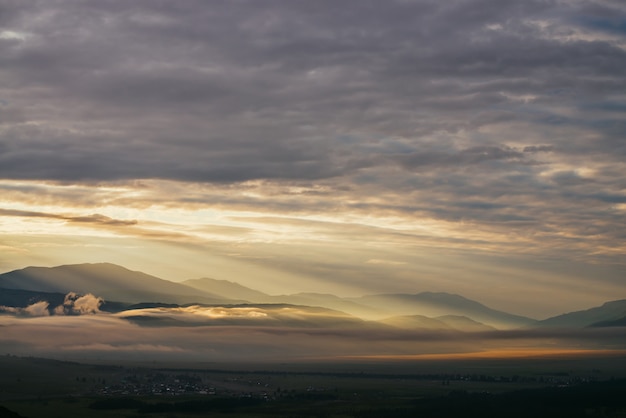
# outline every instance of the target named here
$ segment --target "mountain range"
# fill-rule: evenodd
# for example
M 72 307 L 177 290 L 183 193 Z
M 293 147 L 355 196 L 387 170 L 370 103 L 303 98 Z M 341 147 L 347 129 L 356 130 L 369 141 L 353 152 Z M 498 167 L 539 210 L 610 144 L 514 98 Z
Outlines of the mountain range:
M 288 295 L 269 295 L 234 282 L 204 278 L 177 283 L 108 263 L 67 265 L 54 267 L 31 267 L 0 274 L 0 305 L 6 307 L 23 308 L 40 301 L 47 301 L 52 308 L 63 303 L 66 293 L 92 294 L 105 300 L 101 310 L 112 312 L 123 312 L 125 318 L 146 325 L 215 324 L 243 325 L 248 324 L 285 324 L 291 326 L 328 326 L 335 323 L 347 327 L 371 326 L 410 329 L 477 332 L 504 329 L 539 327 L 544 328 L 551 327 L 568 328 L 624 326 L 626 319 L 626 300 L 611 301 L 584 311 L 568 313 L 540 321 L 490 308 L 480 303 L 455 294 L 430 292 L 411 294 L 381 294 L 350 298 L 342 298 L 331 294 L 315 293 L 303 293 Z M 198 322 L 195 316 L 188 315 L 192 306 L 201 306 L 205 322 Z M 179 316 L 164 318 L 162 313 L 175 308 Z M 230 310 L 226 315 L 218 309 Z
M 573 312 L 560 315 L 537 322 L 537 326 L 544 327 L 559 327 L 563 328 L 572 327 L 591 327 L 614 326 L 626 325 L 626 300 L 617 300 L 604 303 L 602 306 L 596 307 L 586 310 Z
M 137 271 L 132 271 L 120 266 L 108 263 L 88 264 L 67 265 L 49 268 L 45 267 L 29 267 L 0 275 L 0 288 L 26 290 L 30 291 L 63 293 L 74 292 L 83 294 L 91 293 L 107 300 L 114 300 L 133 303 L 149 301 L 157 301 L 169 303 L 183 303 L 191 301 L 205 303 L 222 303 L 222 297 L 181 284 L 159 278 Z

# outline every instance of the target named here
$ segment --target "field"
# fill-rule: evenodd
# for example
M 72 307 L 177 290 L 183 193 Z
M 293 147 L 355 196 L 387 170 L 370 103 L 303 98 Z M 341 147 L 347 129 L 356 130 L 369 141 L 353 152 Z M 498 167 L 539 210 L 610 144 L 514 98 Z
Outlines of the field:
M 46 359 L 0 356 L 0 417 L 175 417 L 353 417 L 452 416 L 499 416 L 505 412 L 509 416 L 626 416 L 626 402 L 620 394 L 626 393 L 626 357 L 608 356 L 556 358 L 413 361 L 334 361 L 274 364 L 199 364 L 135 363 L 117 364 L 85 364 Z

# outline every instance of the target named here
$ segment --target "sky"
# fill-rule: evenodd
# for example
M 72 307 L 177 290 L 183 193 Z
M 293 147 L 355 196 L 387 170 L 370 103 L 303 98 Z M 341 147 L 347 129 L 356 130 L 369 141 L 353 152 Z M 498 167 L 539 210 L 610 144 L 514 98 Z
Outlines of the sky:
M 437 291 L 457 293 L 503 311 L 542 318 L 626 297 L 626 4 L 620 0 L 491 0 L 287 1 L 156 1 L 0 0 L 0 273 L 25 267 L 108 261 L 174 281 L 203 277 L 230 280 L 272 294 L 318 292 L 349 296 L 378 293 Z

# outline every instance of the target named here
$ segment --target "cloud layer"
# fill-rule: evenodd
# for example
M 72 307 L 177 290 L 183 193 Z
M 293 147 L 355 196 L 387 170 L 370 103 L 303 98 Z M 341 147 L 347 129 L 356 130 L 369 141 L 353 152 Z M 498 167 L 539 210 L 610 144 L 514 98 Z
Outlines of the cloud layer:
M 20 2 L 0 1 L 0 223 L 7 234 L 0 243 L 0 267 L 19 268 L 38 260 L 48 265 L 60 258 L 49 249 L 69 237 L 75 246 L 94 245 L 90 235 L 123 238 L 126 247 L 168 242 L 175 250 L 195 245 L 184 257 L 194 258 L 196 250 L 225 258 L 222 278 L 240 270 L 232 266 L 243 259 L 283 282 L 325 280 L 345 289 L 379 290 L 382 276 L 404 291 L 418 282 L 433 290 L 472 289 L 480 276 L 488 279 L 480 284 L 503 293 L 494 282 L 518 295 L 526 284 L 530 296 L 568 287 L 579 308 L 590 278 L 600 277 L 592 305 L 619 289 L 626 270 L 626 179 L 626 109 L 626 8 L 619 0 L 545 1 L 453 0 L 305 2 L 267 1 L 157 3 L 143 0 L 94 2 L 25 0 Z M 91 248 L 83 250 L 94 261 L 111 261 Z
M 598 355 L 606 354 L 605 350 L 624 350 L 624 335 L 621 329 L 549 330 L 524 330 L 520 331 L 471 333 L 395 330 L 391 329 L 318 327 L 201 325 L 193 326 L 140 326 L 111 314 L 26 318 L 0 316 L 0 341 L 6 352 L 68 359 L 117 361 L 127 359 L 134 359 L 143 361 L 166 360 L 211 362 L 216 361 L 301 361 L 299 360 L 379 357 L 384 358 L 422 356 L 433 354 L 499 356 L 514 353 L 519 356 L 534 355 L 539 351 L 561 355 L 563 350 L 597 350 Z
M 620 25 L 626 14 L 619 2 L 597 1 L 578 2 L 530 1 L 523 5 L 486 0 L 473 0 L 444 5 L 429 1 L 374 3 L 355 2 L 303 4 L 276 0 L 262 5 L 251 2 L 207 4 L 193 1 L 180 5 L 164 5 L 146 1 L 93 4 L 69 1 L 4 3 L 1 41 L 2 55 L 2 162 L 0 176 L 20 179 L 99 180 L 162 178 L 190 181 L 224 182 L 257 179 L 318 179 L 372 172 L 374 176 L 384 168 L 408 171 L 403 175 L 452 169 L 451 176 L 467 170 L 510 172 L 531 177 L 546 170 L 535 166 L 563 161 L 565 173 L 592 152 L 606 164 L 623 162 L 623 68 L 626 63 L 625 37 Z
M 69 292 L 65 297 L 63 303 L 53 308 L 50 307 L 50 302 L 43 300 L 35 302 L 25 307 L 4 306 L 0 305 L 0 313 L 4 313 L 13 314 L 19 316 L 25 316 L 38 317 L 54 315 L 77 315 L 96 314 L 101 312 L 100 307 L 104 302 L 102 298 L 90 294 L 80 295 L 74 292 Z

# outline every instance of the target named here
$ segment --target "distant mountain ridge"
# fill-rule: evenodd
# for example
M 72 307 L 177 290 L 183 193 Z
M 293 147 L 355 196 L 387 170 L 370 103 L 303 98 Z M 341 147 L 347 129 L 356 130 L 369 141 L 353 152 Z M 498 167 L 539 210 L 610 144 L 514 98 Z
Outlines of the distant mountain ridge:
M 261 301 L 269 297 L 267 294 L 244 286 L 238 283 L 226 280 L 221 280 L 210 278 L 201 278 L 199 279 L 192 279 L 181 282 L 181 284 L 209 293 L 219 295 L 220 297 L 234 300 L 257 301 Z
M 626 299 L 620 300 L 607 302 L 600 306 L 585 310 L 572 312 L 560 315 L 540 321 L 536 325 L 540 327 L 573 327 L 580 328 L 593 326 L 597 327 L 606 326 L 619 326 L 620 319 L 624 323 L 626 315 Z
M 106 299 L 128 302 L 135 302 L 157 301 L 175 303 L 183 303 L 193 300 L 206 303 L 220 303 L 224 300 L 219 296 L 137 271 L 132 271 L 120 266 L 109 263 L 65 265 L 56 267 L 30 267 L 5 273 L 0 275 L 0 288 L 56 293 L 77 292 L 82 294 L 91 293 Z
M 0 306 L 7 306 L 23 308 L 35 303 L 45 301 L 54 307 L 60 305 L 64 302 L 66 293 L 47 292 L 16 289 L 1 288 L 0 291 Z
M 101 310 L 116 312 L 127 310 L 129 306 L 166 307 L 170 304 L 185 306 L 196 304 L 222 306 L 271 304 L 276 306 L 288 304 L 308 308 L 316 307 L 338 311 L 365 322 L 409 329 L 459 330 L 477 332 L 500 329 L 547 327 L 609 327 L 624 326 L 626 321 L 626 300 L 607 302 L 601 306 L 582 311 L 568 313 L 541 321 L 492 309 L 480 303 L 455 294 L 439 292 L 425 292 L 414 294 L 381 294 L 350 298 L 321 293 L 301 293 L 289 295 L 269 295 L 231 281 L 206 278 L 188 280 L 181 283 L 166 280 L 109 263 L 67 265 L 55 267 L 31 267 L 0 274 L 0 305 L 24 307 L 31 303 L 46 300 L 55 306 L 67 292 L 91 293 L 106 300 Z
M 300 305 L 315 306 L 321 306 L 330 309 L 342 311 L 361 318 L 370 319 L 380 319 L 390 315 L 374 307 L 362 304 L 347 298 L 342 298 L 335 295 L 322 293 L 315 293 L 307 292 L 287 295 L 270 296 L 264 300 L 268 302 L 281 303 L 288 303 Z
M 464 316 L 484 324 L 498 328 L 513 328 L 532 325 L 537 320 L 492 309 L 478 302 L 466 298 L 459 295 L 442 292 L 423 292 L 418 294 L 389 294 L 371 295 L 349 299 L 358 303 L 373 307 L 381 311 L 395 312 L 396 315 L 412 315 L 418 312 L 429 317 L 436 317 L 448 315 Z

